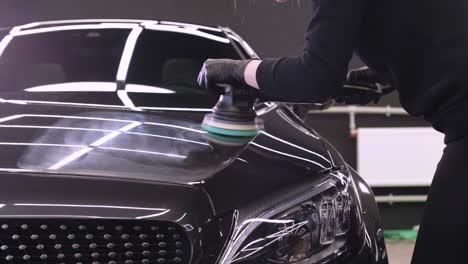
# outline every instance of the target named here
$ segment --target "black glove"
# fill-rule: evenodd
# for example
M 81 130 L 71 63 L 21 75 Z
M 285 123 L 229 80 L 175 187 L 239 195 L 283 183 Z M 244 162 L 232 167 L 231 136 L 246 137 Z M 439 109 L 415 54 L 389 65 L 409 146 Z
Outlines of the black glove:
M 335 101 L 340 103 L 351 104 L 365 105 L 371 102 L 378 103 L 381 97 L 393 91 L 394 90 L 392 86 L 384 81 L 372 70 L 367 67 L 349 71 L 345 82 L 343 86 L 342 93 L 336 97 L 335 96 Z
M 208 59 L 204 64 L 199 74 L 198 79 L 198 84 L 211 92 L 216 94 L 220 94 L 224 91 L 223 88 L 219 87 L 218 84 L 227 84 L 231 85 L 235 87 L 247 86 L 244 76 L 244 71 L 248 64 L 252 60 L 241 60 L 219 59 Z

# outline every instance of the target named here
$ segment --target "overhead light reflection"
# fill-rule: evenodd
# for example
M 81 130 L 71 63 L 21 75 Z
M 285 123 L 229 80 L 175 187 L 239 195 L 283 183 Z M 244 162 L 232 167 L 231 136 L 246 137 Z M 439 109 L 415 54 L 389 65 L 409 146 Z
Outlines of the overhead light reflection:
M 278 141 L 288 145 L 299 149 L 312 154 L 324 160 L 329 163 L 331 161 L 318 153 L 302 147 L 277 137 L 270 134 L 264 131 L 261 131 L 259 132 L 265 135 Z
M 149 125 L 159 126 L 168 127 L 177 128 L 181 129 L 198 133 L 202 133 L 204 134 L 208 132 L 204 131 L 187 127 L 174 125 L 161 123 L 147 122 L 143 123 L 146 125 Z
M 151 151 L 138 150 L 130 149 L 119 148 L 107 147 L 97 147 L 100 149 L 118 151 L 131 152 L 147 154 L 160 155 L 169 157 L 180 158 L 186 158 L 186 156 L 179 155 L 175 154 L 164 153 Z
M 84 148 L 88 146 L 80 145 L 74 145 L 58 144 L 54 144 L 36 143 L 31 143 L 13 142 L 0 142 L 0 145 L 4 145 L 19 146 L 39 146 L 58 147 L 63 147 L 80 148 Z
M 184 27 L 180 27 L 169 25 L 165 25 L 157 24 L 155 25 L 150 25 L 146 26 L 147 29 L 152 30 L 165 31 L 169 32 L 182 33 L 186 34 L 193 35 L 204 38 L 219 42 L 226 43 L 226 44 L 230 43 L 230 40 L 226 38 L 220 37 L 215 35 L 200 31 L 195 28 Z
M 218 28 L 210 27 L 199 25 L 192 24 L 186 23 L 177 22 L 167 21 L 161 21 L 160 24 L 173 25 L 181 26 L 186 27 L 194 28 L 199 29 L 204 29 L 212 31 L 221 32 L 222 32 L 222 30 Z
M 22 115 L 14 115 L 12 116 L 11 116 L 3 118 L 0 119 L 0 123 L 12 120 L 17 119 L 22 117 Z
M 12 32 L 11 36 L 18 36 L 35 34 L 42 33 L 62 31 L 73 30 L 77 30 L 100 29 L 110 29 L 114 28 L 123 29 L 130 29 L 136 26 L 133 24 L 118 24 L 114 25 L 110 23 L 105 25 L 95 24 L 74 25 L 58 26 L 41 28 L 35 29 L 31 29 L 23 30 L 15 32 Z
M 166 111 L 173 111 L 190 112 L 210 112 L 213 110 L 210 108 L 184 108 L 166 107 L 147 107 L 143 106 L 138 108 L 146 110 Z
M 187 215 L 187 213 L 184 213 L 180 218 L 175 221 L 178 222 L 179 222 L 184 219 Z
M 100 205 L 78 204 L 49 204 L 29 203 L 16 203 L 13 205 L 18 206 L 27 206 L 48 207 L 62 207 L 83 208 L 95 208 L 116 209 L 135 210 L 150 211 L 167 211 L 167 209 L 161 208 L 136 207 L 124 206 L 104 205 Z
M 147 215 L 136 217 L 134 218 L 138 220 L 143 219 L 156 217 L 166 214 L 171 210 L 169 209 L 166 210 L 166 211 L 159 213 Z
M 7 204 L 0 204 L 0 208 L 2 208 Z
M 66 157 L 48 168 L 50 170 L 57 170 L 70 163 L 74 161 L 91 151 L 94 148 L 87 147 L 72 154 Z
M 12 40 L 14 38 L 10 35 L 8 35 L 4 37 L 0 43 L 0 56 L 1 56 L 8 45 Z
M 126 91 L 129 93 L 142 93 L 161 94 L 171 94 L 175 93 L 174 91 L 169 89 L 152 86 L 143 85 L 133 84 L 127 84 L 125 88 L 125 92 Z
M 110 140 L 111 140 L 119 135 L 123 132 L 128 131 L 142 124 L 142 123 L 138 122 L 134 122 L 134 123 L 127 125 L 126 126 L 103 137 L 90 144 L 91 147 L 98 147 L 104 144 Z M 93 148 L 88 147 L 88 148 L 83 149 L 76 152 L 66 157 L 50 167 L 49 166 L 49 170 L 57 170 L 65 166 L 83 156 L 92 150 Z
M 128 37 L 125 46 L 120 62 L 117 74 L 117 80 L 121 81 L 125 81 L 126 79 L 129 67 L 138 38 L 140 35 L 143 29 L 139 26 L 137 26 L 133 25 L 133 28 Z
M 64 83 L 45 85 L 28 88 L 23 90 L 27 92 L 115 92 L 117 89 L 116 84 L 111 82 L 73 82 L 69 83 Z
M 282 155 L 289 157 L 290 157 L 305 161 L 312 163 L 324 169 L 328 169 L 321 164 L 315 161 L 301 157 L 286 153 L 276 150 L 272 149 L 256 143 L 255 142 L 251 142 L 250 144 L 266 150 Z
M 143 110 L 135 106 L 133 102 L 129 97 L 126 91 L 124 90 L 120 90 L 116 92 L 119 98 L 125 106 L 135 111 L 141 111 Z
M 0 103 L 22 104 L 24 105 L 29 104 L 39 104 L 56 105 L 73 106 L 94 107 L 119 108 L 117 109 L 127 109 L 127 106 L 117 105 L 95 104 L 79 103 L 63 102 L 49 101 L 45 101 L 25 100 L 18 100 L 14 99 L 8 100 L 1 98 L 0 99 Z

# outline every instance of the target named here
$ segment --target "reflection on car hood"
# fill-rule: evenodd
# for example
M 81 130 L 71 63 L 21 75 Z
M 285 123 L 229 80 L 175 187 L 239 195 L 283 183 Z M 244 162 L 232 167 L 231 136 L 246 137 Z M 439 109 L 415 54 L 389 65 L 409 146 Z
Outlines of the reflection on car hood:
M 18 188 L 29 193 L 29 202 L 42 200 L 43 204 L 49 204 L 50 197 L 44 189 L 37 189 L 38 184 L 28 185 L 36 178 L 48 177 L 51 186 L 66 185 L 64 190 L 72 188 L 77 191 L 65 200 L 67 204 L 92 204 L 87 200 L 100 201 L 102 197 L 99 191 L 91 196 L 86 191 L 80 196 L 81 190 L 97 189 L 90 182 L 76 181 L 80 187 L 76 189 L 72 180 L 78 178 L 100 180 L 95 182 L 114 184 L 124 191 L 128 185 L 125 181 L 153 185 L 144 196 L 148 203 L 131 202 L 137 197 L 130 197 L 126 190 L 123 194 L 129 206 L 136 203 L 138 207 L 173 208 L 189 208 L 186 199 L 184 186 L 194 188 L 197 197 L 190 204 L 202 200 L 205 207 L 214 209 L 216 215 L 259 201 L 260 197 L 267 199 L 273 195 L 277 198 L 306 183 L 320 179 L 323 172 L 332 169 L 335 163 L 318 135 L 301 125 L 300 120 L 283 104 L 272 104 L 259 110 L 259 118 L 263 119 L 266 127 L 255 137 L 246 139 L 217 137 L 201 130 L 201 122 L 205 113 L 195 111 L 137 111 L 130 109 L 91 105 L 61 104 L 48 101 L 18 101 L 6 100 L 0 102 L 0 172 L 8 173 L 6 188 L 15 193 Z M 176 190 L 170 197 L 157 190 L 167 190 L 167 184 L 175 185 Z M 27 175 L 22 181 L 28 188 L 18 185 L 19 175 Z M 106 186 L 97 190 L 111 190 L 115 188 Z M 23 199 L 15 199 L 24 203 Z M 56 215 L 62 212 L 54 211 Z
M 179 117 L 170 117 L 166 114 L 146 114 L 110 111 L 66 111 L 59 107 L 54 107 L 52 111 L 27 111 L 28 106 L 16 105 L 18 111 L 11 115 L 0 118 L 0 147 L 2 154 L 9 154 L 0 161 L 1 167 L 5 169 L 18 169 L 28 171 L 89 175 L 128 177 L 183 183 L 200 180 L 215 173 L 228 163 L 230 159 L 235 158 L 240 149 L 239 147 L 217 148 L 209 143 L 207 133 L 201 130 L 200 123 L 201 114 L 194 114 L 191 119 Z M 2 105 L 0 112 L 11 112 L 12 105 Z M 49 110 L 51 107 L 39 107 Z

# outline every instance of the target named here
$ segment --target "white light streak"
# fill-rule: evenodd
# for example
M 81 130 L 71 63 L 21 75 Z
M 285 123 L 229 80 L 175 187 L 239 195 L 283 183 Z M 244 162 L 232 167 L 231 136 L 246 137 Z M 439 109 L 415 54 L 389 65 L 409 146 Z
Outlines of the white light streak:
M 160 24 L 170 25 L 174 25 L 179 26 L 188 27 L 192 28 L 209 30 L 211 31 L 222 32 L 222 30 L 218 28 L 213 27 L 209 27 L 200 25 L 186 23 L 167 21 L 160 21 Z
M 17 115 L 20 117 L 35 117 L 54 118 L 73 119 L 91 120 L 104 121 L 124 122 L 132 123 L 137 121 L 130 120 L 116 119 L 104 118 L 94 117 L 74 116 L 54 115 L 50 115 L 30 114 L 24 114 L 22 115 Z
M 15 115 L 11 116 L 3 118 L 0 119 L 0 123 L 6 122 L 12 120 L 17 119 L 22 117 L 22 115 Z
M 100 29 L 110 29 L 114 28 L 123 29 L 131 29 L 135 27 L 135 25 L 131 24 L 126 25 L 124 24 L 115 24 L 117 25 L 109 24 L 104 25 L 100 24 L 86 24 L 82 25 L 73 25 L 59 26 L 42 28 L 34 29 L 23 30 L 15 32 L 12 32 L 11 36 L 18 36 L 36 34 L 42 33 L 62 31 L 75 30 L 79 30 Z
M 133 28 L 128 37 L 125 46 L 120 62 L 117 74 L 117 77 L 116 77 L 118 81 L 125 81 L 126 79 L 129 67 L 138 38 L 140 35 L 143 29 L 139 26 L 133 26 Z
M 169 32 L 182 33 L 186 34 L 193 35 L 200 37 L 227 44 L 230 43 L 230 40 L 226 38 L 220 37 L 215 35 L 200 31 L 195 28 L 185 27 L 180 27 L 169 25 L 165 25 L 158 24 L 154 25 L 149 25 L 145 27 L 150 30 L 165 31 Z
M 116 92 L 119 98 L 125 106 L 126 107 L 131 109 L 135 111 L 141 111 L 143 110 L 135 106 L 133 102 L 129 97 L 126 91 L 124 90 L 120 90 Z
M 0 56 L 1 56 L 8 45 L 12 40 L 14 38 L 10 35 L 8 35 L 4 37 L 0 43 Z
M 116 105 L 94 104 L 78 103 L 65 102 L 47 101 L 22 100 L 18 100 L 12 99 L 14 100 L 8 100 L 0 98 L 0 102 L 2 103 L 23 104 L 41 104 L 56 105 L 73 106 L 94 107 L 119 108 L 117 109 L 127 109 L 127 107 L 126 106 Z
M 176 222 L 180 222 L 182 220 L 186 217 L 187 213 L 184 213 L 180 218 L 176 220 Z
M 167 211 L 167 209 L 161 208 L 136 207 L 125 206 L 103 205 L 96 205 L 82 204 L 84 205 L 76 204 L 48 204 L 28 203 L 16 203 L 13 205 L 18 206 L 27 206 L 48 207 L 61 207 L 82 208 L 94 208 L 115 209 L 133 210 L 150 211 Z
M 34 170 L 23 169 L 11 168 L 0 168 L 0 172 L 37 172 Z
M 142 124 L 142 123 L 138 122 L 134 122 L 134 123 L 129 124 L 124 127 L 105 136 L 90 144 L 91 147 L 98 147 L 102 145 L 111 140 L 119 135 L 123 132 L 128 131 Z M 49 170 L 57 170 L 65 166 L 81 157 L 90 152 L 93 148 L 87 148 L 83 149 L 76 152 L 66 157 L 49 168 Z
M 162 153 L 158 152 L 146 151 L 142 150 L 126 149 L 121 148 L 105 147 L 99 147 L 99 149 L 110 150 L 116 151 L 133 152 L 147 154 L 159 155 L 171 157 L 180 158 L 186 158 L 186 156 L 179 155 L 175 154 Z
M 115 92 L 117 89 L 116 84 L 111 82 L 73 82 L 69 83 L 54 84 L 39 86 L 34 87 L 25 89 L 24 90 L 28 92 Z
M 158 135 L 154 134 L 150 134 L 135 132 L 127 132 L 124 134 L 136 135 L 153 137 L 167 139 L 173 140 L 180 141 L 197 144 L 206 146 L 210 146 L 208 143 L 196 141 L 173 137 Z
M 43 26 L 61 24 L 66 24 L 87 23 L 134 23 L 132 24 L 138 23 L 149 22 L 153 20 L 149 20 L 127 19 L 72 19 L 70 20 L 61 20 L 45 21 L 35 22 L 27 24 L 20 26 L 22 28 L 30 28 L 39 26 Z
M 186 127 L 174 125 L 161 123 L 147 122 L 143 123 L 146 125 L 162 126 L 165 127 L 177 128 L 181 129 L 198 133 L 206 134 L 208 132 L 200 130 Z
M 247 163 L 249 162 L 244 159 L 238 158 L 236 159 L 242 162 Z
M 133 84 L 127 84 L 125 88 L 125 92 L 126 91 L 129 93 L 141 93 L 160 94 L 171 94 L 176 93 L 172 90 L 168 89 L 159 87 L 143 85 Z
M 173 111 L 190 112 L 210 112 L 213 110 L 210 108 L 184 108 L 166 107 L 146 107 L 142 106 L 144 107 L 138 107 L 141 109 L 147 110 L 166 111 Z
M 321 164 L 314 161 L 290 154 L 286 153 L 276 150 L 272 149 L 256 143 L 252 142 L 250 144 L 266 150 L 282 155 L 293 158 L 309 162 L 315 164 L 315 165 L 320 167 L 324 169 L 328 169 L 322 165 Z
M 94 216 L 84 215 L 46 215 L 42 214 L 38 215 L 6 215 L 0 214 L 0 218 L 24 218 L 22 217 L 29 218 L 83 218 L 102 219 L 106 218 L 113 219 L 119 219 L 119 218 L 111 217 Z M 127 219 L 125 218 L 120 218 L 121 219 Z
M 47 126 L 41 126 L 23 125 L 0 125 L 0 128 L 25 128 L 44 129 L 48 129 L 67 130 L 88 131 L 103 132 L 114 132 L 114 130 L 93 129 L 87 128 L 83 128 L 67 127 Z
M 20 146 L 37 146 L 56 147 L 62 147 L 81 148 L 85 148 L 88 146 L 80 145 L 74 145 L 58 144 L 54 144 L 36 143 L 31 143 L 13 142 L 0 142 L 0 145 Z
M 51 170 L 57 170 L 70 163 L 81 157 L 91 151 L 94 148 L 87 147 L 72 154 L 61 160 L 47 169 Z
M 312 154 L 320 158 L 329 163 L 331 161 L 318 153 L 302 147 L 277 137 L 270 134 L 264 131 L 260 131 L 260 133 L 261 133 L 278 141 L 288 145 L 299 149 Z
M 135 217 L 135 219 L 143 219 L 156 217 L 166 214 L 171 210 L 169 209 L 166 210 L 160 213 L 153 214 L 141 216 Z
M 7 204 L 0 204 L 0 208 L 2 208 Z

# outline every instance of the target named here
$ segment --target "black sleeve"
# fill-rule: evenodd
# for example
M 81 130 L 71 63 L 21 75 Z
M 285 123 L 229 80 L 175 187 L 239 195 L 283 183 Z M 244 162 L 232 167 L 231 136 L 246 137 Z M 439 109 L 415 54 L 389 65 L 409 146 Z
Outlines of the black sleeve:
M 322 102 L 331 98 L 339 93 L 345 78 L 348 65 L 353 51 L 356 46 L 365 6 L 365 0 L 310 0 L 310 10 L 311 16 L 305 37 L 305 46 L 302 56 L 294 57 L 286 57 L 278 59 L 264 59 L 257 70 L 257 80 L 261 90 L 266 96 L 278 97 L 288 101 L 299 102 Z

